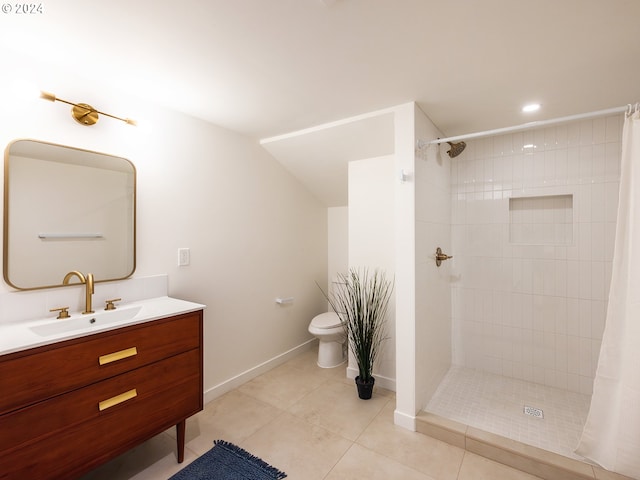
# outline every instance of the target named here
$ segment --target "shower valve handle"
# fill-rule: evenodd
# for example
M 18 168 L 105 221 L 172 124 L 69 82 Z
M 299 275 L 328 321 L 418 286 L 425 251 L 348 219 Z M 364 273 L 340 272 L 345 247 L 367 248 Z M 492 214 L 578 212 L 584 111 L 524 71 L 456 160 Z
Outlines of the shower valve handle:
M 443 253 L 440 247 L 437 247 L 435 256 L 436 262 L 436 266 L 440 266 L 442 262 L 443 261 L 454 257 Z

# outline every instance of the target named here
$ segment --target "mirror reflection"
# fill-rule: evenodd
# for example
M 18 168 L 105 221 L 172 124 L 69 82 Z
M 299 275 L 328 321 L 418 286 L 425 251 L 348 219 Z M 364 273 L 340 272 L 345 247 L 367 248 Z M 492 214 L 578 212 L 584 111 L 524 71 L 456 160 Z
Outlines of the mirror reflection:
M 33 140 L 16 140 L 8 145 L 5 151 L 3 272 L 5 281 L 16 289 L 33 289 L 61 286 L 66 273 L 73 270 L 93 273 L 96 282 L 122 279 L 131 275 L 135 268 L 135 203 L 136 171 L 130 160 L 105 154 Z

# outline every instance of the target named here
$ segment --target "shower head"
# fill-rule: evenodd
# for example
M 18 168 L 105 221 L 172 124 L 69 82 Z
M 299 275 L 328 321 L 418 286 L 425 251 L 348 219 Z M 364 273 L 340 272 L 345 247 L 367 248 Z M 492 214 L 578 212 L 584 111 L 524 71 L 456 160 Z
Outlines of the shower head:
M 463 141 L 457 143 L 447 142 L 451 147 L 451 149 L 447 151 L 448 155 L 452 158 L 456 157 L 463 152 L 466 147 L 466 143 Z

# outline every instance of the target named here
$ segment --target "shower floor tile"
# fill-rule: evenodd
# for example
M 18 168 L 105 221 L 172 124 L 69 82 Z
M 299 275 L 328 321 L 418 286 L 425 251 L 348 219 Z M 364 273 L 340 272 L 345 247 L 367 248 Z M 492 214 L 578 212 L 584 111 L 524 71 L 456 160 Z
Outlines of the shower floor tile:
M 587 415 L 590 403 L 590 396 L 467 368 L 452 366 L 425 409 L 425 411 L 471 426 L 572 458 L 582 459 L 572 451 L 577 446 Z M 532 407 L 543 410 L 544 419 L 524 414 L 524 406 Z

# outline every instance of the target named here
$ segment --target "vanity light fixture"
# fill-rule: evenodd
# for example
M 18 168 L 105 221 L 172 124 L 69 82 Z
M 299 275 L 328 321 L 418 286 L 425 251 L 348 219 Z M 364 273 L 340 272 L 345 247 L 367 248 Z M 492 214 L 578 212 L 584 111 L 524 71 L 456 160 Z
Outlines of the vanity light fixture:
M 49 92 L 41 91 L 40 93 L 40 97 L 46 100 L 53 102 L 58 101 L 72 106 L 71 115 L 79 123 L 87 126 L 94 125 L 99 120 L 99 114 L 107 116 L 124 122 L 130 125 L 137 125 L 136 121 L 129 118 L 122 118 L 103 112 L 97 110 L 93 107 L 84 103 L 74 103 L 64 100 Z

